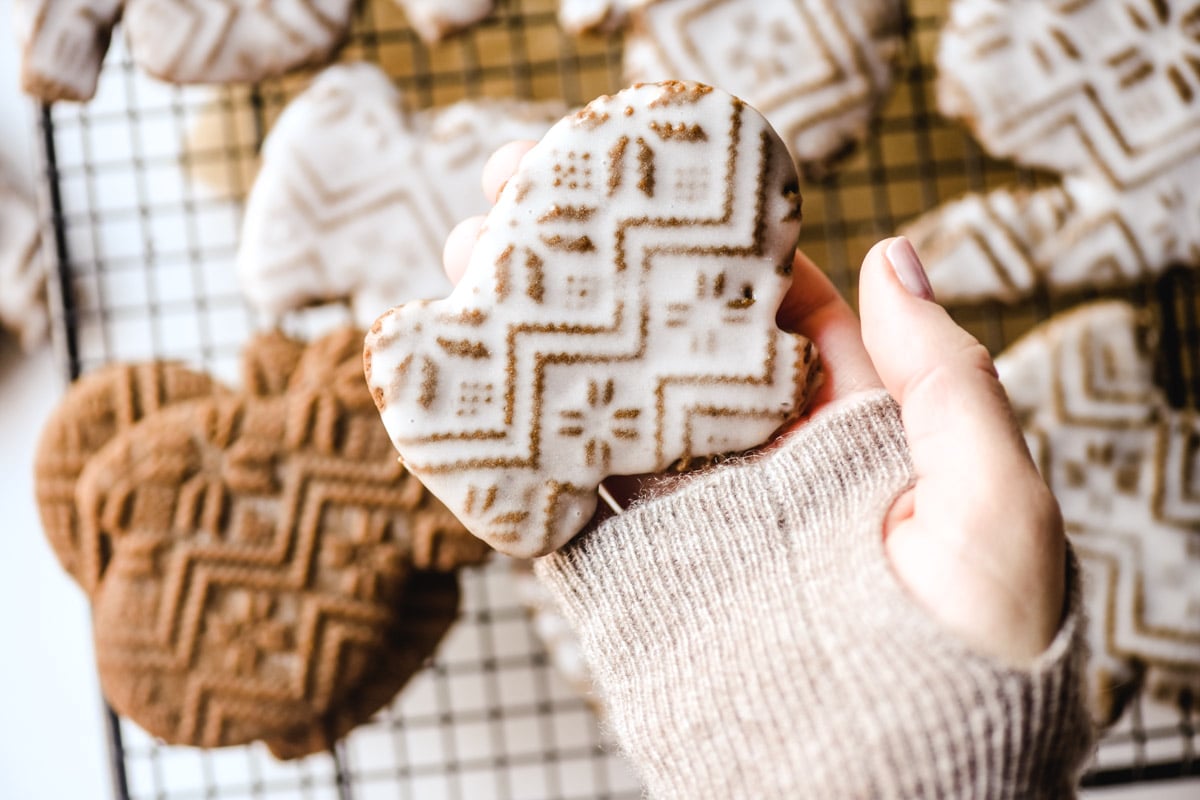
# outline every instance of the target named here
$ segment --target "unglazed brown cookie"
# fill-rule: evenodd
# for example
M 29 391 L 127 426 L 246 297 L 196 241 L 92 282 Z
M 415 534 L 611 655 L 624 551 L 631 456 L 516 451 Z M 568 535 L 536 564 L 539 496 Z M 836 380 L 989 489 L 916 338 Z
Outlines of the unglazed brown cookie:
M 407 541 L 427 495 L 393 458 L 384 462 L 362 458 L 362 436 L 338 434 L 346 419 L 297 412 L 304 399 L 226 395 L 168 407 L 121 434 L 89 462 L 76 490 L 81 515 L 94 521 L 113 543 L 112 558 L 93 600 L 97 660 L 103 689 L 115 708 L 167 742 L 217 747 L 261 739 L 285 758 L 327 748 L 337 736 L 375 711 L 411 673 L 380 675 L 381 662 L 396 659 L 409 565 Z M 372 699 L 355 706 L 352 697 Z
M 284 393 L 305 352 L 306 344 L 277 330 L 258 334 L 243 346 L 241 360 L 242 389 L 248 394 L 266 396 Z
M 779 132 L 800 168 L 811 177 L 821 177 L 866 134 L 868 125 L 890 90 L 894 63 L 902 47 L 901 0 L 671 0 L 633 11 L 633 25 L 625 46 L 625 73 L 628 81 L 679 79 L 699 80 L 721 86 L 755 106 Z
M 1200 422 L 1194 411 L 1174 411 L 1152 381 L 1154 332 L 1142 314 L 1126 303 L 1108 302 L 1081 306 L 1034 330 L 997 359 L 996 366 L 1024 429 L 1032 454 L 1059 501 L 1070 539 L 1081 563 L 1090 649 L 1089 686 L 1094 719 L 1102 726 L 1116 721 L 1130 698 L 1147 682 L 1152 696 L 1177 704 L 1200 693 Z
M 1017 300 L 1041 285 L 1056 288 L 1126 284 L 1160 272 L 1173 264 L 1195 264 L 1200 246 L 1196 185 L 1200 184 L 1200 80 L 1196 45 L 1200 6 L 1190 1 L 1112 0 L 1108 2 L 1003 2 L 999 0 L 956 0 L 939 43 L 938 102 L 943 114 L 965 121 L 989 153 L 1063 175 L 1062 184 L 1032 192 L 1002 188 L 987 195 L 973 194 L 929 212 L 906 231 L 919 249 L 938 297 L 948 301 Z
M 45 272 L 41 258 L 41 240 L 36 207 L 32 198 L 15 183 L 0 163 L 0 326 L 12 331 L 27 351 L 45 339 L 48 327 Z
M 481 169 L 492 152 L 512 139 L 538 139 L 565 112 L 562 104 L 509 101 L 466 101 L 438 111 L 405 114 L 400 96 L 384 73 L 374 65 L 362 63 L 330 67 L 290 103 L 264 143 L 262 167 L 249 194 L 237 263 L 243 291 L 256 309 L 273 316 L 314 303 L 348 299 L 364 328 L 390 306 L 412 300 L 444 297 L 451 288 L 441 267 L 442 244 L 454 225 L 466 217 L 487 212 L 488 205 L 478 183 Z
M 593 514 L 597 484 L 607 475 L 657 472 L 680 458 L 744 450 L 765 441 L 776 428 L 801 412 L 816 381 L 816 350 L 806 339 L 779 331 L 774 317 L 788 285 L 800 220 L 798 179 L 784 144 L 758 113 L 738 99 L 698 83 L 644 84 L 595 102 L 557 124 L 523 160 L 488 217 L 464 278 L 446 300 L 403 305 L 380 318 L 367 337 L 364 359 L 368 382 L 388 430 L 406 465 L 477 535 L 505 553 L 525 558 L 550 552 L 569 540 Z
M 36 498 L 45 534 L 64 569 L 89 593 L 95 590 L 112 548 L 104 532 L 81 522 L 75 506 L 76 483 L 88 460 L 120 433 L 161 408 L 190 399 L 204 397 L 222 389 L 211 379 L 177 363 L 162 362 L 133 365 L 112 365 L 77 379 L 51 414 L 40 435 L 34 460 Z

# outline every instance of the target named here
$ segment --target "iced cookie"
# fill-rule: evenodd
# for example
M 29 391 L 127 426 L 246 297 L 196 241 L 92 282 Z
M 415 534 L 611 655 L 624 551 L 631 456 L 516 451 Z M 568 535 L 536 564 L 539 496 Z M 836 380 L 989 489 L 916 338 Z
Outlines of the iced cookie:
M 406 12 L 409 23 L 422 39 L 428 43 L 437 42 L 449 34 L 466 28 L 489 15 L 493 8 L 494 0 L 396 0 Z
M 14 0 L 15 26 L 22 52 L 21 79 L 23 91 L 45 101 L 90 99 L 95 91 L 101 66 L 110 41 L 113 28 L 122 11 L 123 0 Z
M 1129 283 L 1160 272 L 1173 263 L 1196 263 L 1200 245 L 1196 186 L 1200 181 L 1200 76 L 1195 69 L 1196 9 L 1188 2 L 1083 2 L 1009 3 L 996 0 L 956 0 L 939 44 L 938 103 L 943 114 L 965 121 L 989 153 L 1063 175 L 1060 185 L 1031 192 L 1002 189 L 988 195 L 971 195 L 930 212 L 907 231 L 922 254 L 936 293 L 943 301 L 1016 300 L 1041 285 L 1061 289 Z
M 41 240 L 36 207 L 31 197 L 8 178 L 0 164 L 0 326 L 14 333 L 27 351 L 46 338 L 48 319 L 46 301 L 46 278 L 41 256 Z
M 365 372 L 380 413 L 403 462 L 478 536 L 509 555 L 530 557 L 550 552 L 568 541 L 590 518 L 597 502 L 596 487 L 605 476 L 659 471 L 681 458 L 745 450 L 765 441 L 778 426 L 801 413 L 816 379 L 816 355 L 811 342 L 777 329 L 775 314 L 791 280 L 791 264 L 800 223 L 799 181 L 783 143 L 760 115 L 739 99 L 697 83 L 644 84 L 598 100 L 560 122 L 525 156 L 488 217 L 464 278 L 447 299 L 398 306 L 377 320 L 366 339 Z
M 1071 542 L 1082 565 L 1091 657 L 1089 680 L 1093 716 L 1100 725 L 1112 723 L 1145 681 L 1155 696 L 1177 703 L 1200 692 L 1200 419 L 1195 413 L 1172 410 L 1152 380 L 1154 332 L 1134 308 L 1121 302 L 1084 305 L 1036 329 L 996 360 L 997 369 L 1024 428 L 1032 454 L 1059 501 Z
M 900 0 L 787 0 L 765 3 L 754 0 L 676 0 L 652 5 L 635 12 L 633 28 L 626 41 L 625 64 L 627 80 L 689 79 L 718 84 L 754 105 L 779 132 L 802 171 L 819 177 L 865 136 L 869 124 L 890 89 L 894 64 L 902 46 Z
M 238 260 L 242 288 L 253 306 L 271 315 L 322 301 L 350 299 L 360 323 L 366 326 L 390 306 L 409 300 L 444 297 L 451 288 L 441 268 L 442 242 L 458 220 L 488 210 L 478 182 L 482 166 L 495 149 L 513 139 L 538 139 L 563 112 L 562 105 L 470 100 L 433 113 L 406 114 L 390 81 L 378 68 L 367 63 L 329 67 L 286 109 L 264 144 L 262 167 L 248 200 Z
M 112 365 L 82 377 L 73 384 L 48 419 L 39 438 L 34 463 L 36 499 L 45 535 L 64 569 L 90 594 L 96 587 L 112 550 L 104 532 L 82 521 L 76 510 L 75 495 L 78 478 L 89 460 L 121 432 L 130 428 L 147 415 L 179 402 L 206 396 L 222 389 L 208 376 L 171 361 L 132 365 Z
M 627 21 L 631 10 L 647 5 L 655 0 L 559 0 L 559 9 L 558 14 L 560 26 L 569 33 L 580 34 L 589 31 L 598 31 L 611 32 L 623 27 Z

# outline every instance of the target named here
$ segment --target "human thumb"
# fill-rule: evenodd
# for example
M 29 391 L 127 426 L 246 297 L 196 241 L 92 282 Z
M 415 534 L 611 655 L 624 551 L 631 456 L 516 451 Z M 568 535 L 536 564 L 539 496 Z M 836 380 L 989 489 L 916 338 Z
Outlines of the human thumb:
M 983 649 L 1023 662 L 1039 653 L 1053 636 L 1061 614 L 1064 550 L 1061 523 L 1056 503 L 1034 466 L 987 350 L 936 303 L 918 256 L 908 239 L 900 237 L 878 243 L 866 257 L 861 273 L 859 298 L 864 344 L 883 384 L 899 404 L 916 475 L 915 488 L 900 501 L 888 521 L 887 546 L 894 567 L 913 593 L 938 617 Z

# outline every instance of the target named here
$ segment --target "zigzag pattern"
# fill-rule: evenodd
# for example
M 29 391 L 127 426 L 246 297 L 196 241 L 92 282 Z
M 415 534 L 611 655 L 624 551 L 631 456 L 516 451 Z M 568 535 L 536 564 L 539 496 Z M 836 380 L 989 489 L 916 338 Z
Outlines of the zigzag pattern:
M 1200 2 L 1169 3 L 1158 0 L 1082 0 L 1014 5 L 998 0 L 958 0 L 939 49 L 939 103 L 944 114 L 964 119 L 991 153 L 1064 174 L 1063 186 L 1033 194 L 1001 190 L 986 196 L 973 195 L 930 212 L 906 231 L 922 252 L 936 293 L 946 300 L 1017 299 L 1043 283 L 1052 287 L 1124 284 L 1158 273 L 1173 263 L 1200 263 L 1200 198 L 1193 188 L 1200 184 Z
M 473 253 L 468 274 L 446 301 L 407 304 L 381 317 L 367 337 L 366 374 L 386 425 L 405 462 L 477 535 L 512 556 L 548 553 L 572 537 L 593 513 L 596 485 L 607 475 L 659 471 L 677 459 L 743 450 L 759 443 L 804 405 L 816 359 L 810 342 L 777 330 L 773 319 L 788 285 L 799 220 L 798 182 L 785 149 L 763 119 L 741 101 L 697 84 L 643 85 L 600 100 L 552 128 L 506 186 Z
M 750 0 L 680 0 L 633 9 L 635 23 L 625 46 L 625 70 L 628 81 L 643 81 L 688 78 L 719 85 L 755 106 L 780 133 L 796 162 L 809 174 L 818 175 L 861 140 L 875 111 L 886 96 L 892 80 L 892 63 L 900 51 L 900 3 L 890 0 L 790 0 L 768 4 Z
M 271 315 L 318 301 L 350 298 L 363 325 L 393 305 L 413 299 L 443 297 L 451 288 L 441 268 L 441 247 L 455 223 L 488 209 L 477 182 L 484 163 L 494 150 L 513 139 L 538 139 L 562 112 L 560 104 L 528 104 L 474 101 L 406 119 L 400 98 L 385 75 L 371 64 L 330 67 L 288 107 L 265 142 L 262 168 L 249 197 L 238 259 L 242 286 L 253 304 Z
M 1060 503 L 1070 538 L 1083 567 L 1092 661 L 1093 714 L 1101 724 L 1113 723 L 1146 677 L 1155 695 L 1179 700 L 1200 688 L 1200 420 L 1194 413 L 1173 411 L 1151 379 L 1150 333 L 1133 308 L 1123 303 L 1102 303 L 1083 307 L 1049 322 L 997 359 L 997 368 L 1023 423 L 1032 453 Z

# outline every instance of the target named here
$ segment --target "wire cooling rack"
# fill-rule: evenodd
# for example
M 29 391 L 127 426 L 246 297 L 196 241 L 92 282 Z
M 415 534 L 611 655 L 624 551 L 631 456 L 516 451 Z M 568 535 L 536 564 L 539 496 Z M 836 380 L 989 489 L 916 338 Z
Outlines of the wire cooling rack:
M 236 284 L 234 261 L 242 207 L 264 135 L 285 104 L 308 80 L 303 74 L 250 87 L 177 88 L 143 77 L 117 44 L 105 65 L 96 98 L 87 105 L 59 104 L 42 110 L 46 231 L 56 256 L 58 279 L 52 287 L 56 344 L 69 379 L 113 360 L 181 358 L 233 381 L 240 345 L 265 323 L 244 305 Z M 604 751 L 591 710 L 553 671 L 514 592 L 509 563 L 501 560 L 464 573 L 461 617 L 435 656 L 389 707 L 341 742 L 333 753 L 280 764 L 260 745 L 207 752 L 161 745 L 132 724 L 109 714 L 112 763 L 117 797 L 168 800 L 191 798 L 616 798 L 641 796 L 628 766 Z M 962 129 L 935 116 L 931 62 L 946 0 L 912 0 L 909 15 L 909 47 L 893 93 L 865 146 L 829 182 L 806 186 L 803 247 L 853 297 L 858 264 L 871 244 L 923 210 L 962 192 L 1012 183 L 1039 183 L 1039 177 L 987 158 Z M 342 58 L 371 60 L 385 67 L 414 109 L 474 96 L 561 98 L 574 105 L 621 87 L 619 37 L 568 37 L 556 27 L 555 0 L 499 0 L 496 14 L 473 30 L 430 49 L 416 38 L 391 0 L 363 2 Z M 1138 702 L 1102 742 L 1084 783 L 1098 785 L 1200 774 L 1198 712 Z M 1174 270 L 1157 282 L 1119 294 L 1157 311 L 1165 330 L 1160 379 L 1174 405 L 1200 408 L 1200 334 L 1197 280 L 1189 270 Z M 956 317 L 996 353 L 1033 324 L 1092 295 L 1038 296 L 1018 308 L 987 304 L 953 309 Z M 295 313 L 284 322 L 291 333 L 310 334 L 349 318 L 344 309 L 327 308 Z

